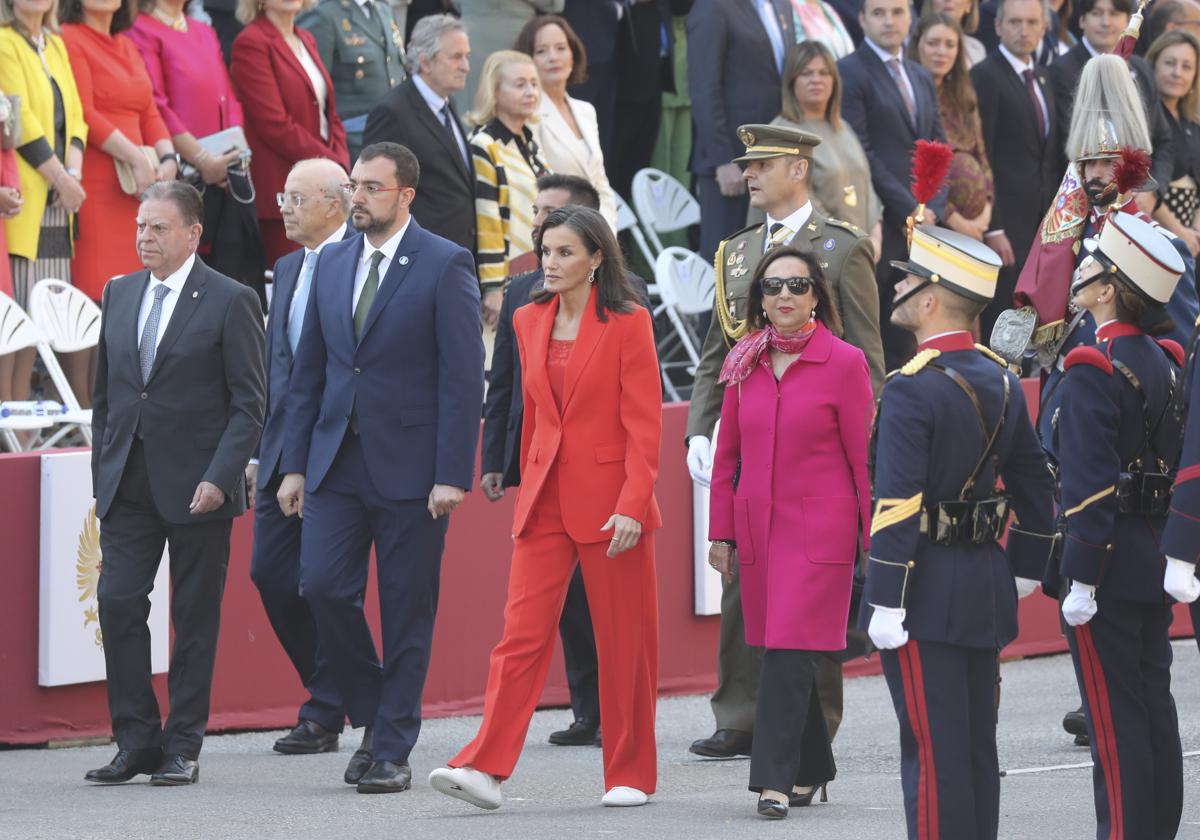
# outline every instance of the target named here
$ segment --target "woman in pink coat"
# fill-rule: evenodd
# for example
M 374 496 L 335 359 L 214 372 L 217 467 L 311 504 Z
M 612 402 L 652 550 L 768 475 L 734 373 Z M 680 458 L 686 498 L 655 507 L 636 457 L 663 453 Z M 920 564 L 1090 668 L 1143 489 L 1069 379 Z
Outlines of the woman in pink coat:
M 855 559 L 860 541 L 867 547 L 871 498 L 866 460 L 873 395 L 864 353 L 834 336 L 841 328 L 829 287 L 813 255 L 782 247 L 768 254 L 758 266 L 748 296 L 748 334 L 731 349 L 719 378 L 726 386 L 712 474 L 710 525 L 710 564 L 727 576 L 740 575 L 747 644 L 764 648 L 751 760 L 750 789 L 760 793 L 758 813 L 771 818 L 785 817 L 789 806 L 809 805 L 815 791 L 834 777 L 835 767 L 814 678 L 820 653 L 844 649 Z

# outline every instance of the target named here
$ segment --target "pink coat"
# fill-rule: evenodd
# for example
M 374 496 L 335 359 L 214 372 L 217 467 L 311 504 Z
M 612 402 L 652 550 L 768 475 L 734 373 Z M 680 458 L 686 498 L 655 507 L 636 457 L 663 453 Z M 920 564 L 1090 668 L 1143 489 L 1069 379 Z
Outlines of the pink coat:
M 863 351 L 835 337 L 821 324 L 803 353 L 776 382 L 766 352 L 754 372 L 738 386 L 726 387 L 712 475 L 709 539 L 736 539 L 747 644 L 770 648 L 826 651 L 844 649 L 855 558 L 860 538 L 867 548 L 871 499 L 867 466 L 868 441 L 873 402 L 868 368 Z M 733 481 L 740 460 L 740 476 L 735 490 Z

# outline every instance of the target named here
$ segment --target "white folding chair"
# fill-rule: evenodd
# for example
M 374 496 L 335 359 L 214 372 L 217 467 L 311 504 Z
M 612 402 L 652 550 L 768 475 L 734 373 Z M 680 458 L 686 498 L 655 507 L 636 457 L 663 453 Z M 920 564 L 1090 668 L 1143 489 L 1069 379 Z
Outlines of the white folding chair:
M 642 229 L 637 216 L 627 202 L 618 194 L 614 194 L 617 207 L 617 229 L 618 233 L 628 230 L 648 266 L 653 266 L 655 261 L 655 255 L 648 245 L 645 234 Z
M 649 241 L 650 249 L 655 256 L 664 250 L 658 234 L 678 231 L 700 222 L 700 205 L 684 185 L 667 173 L 653 168 L 645 168 L 635 174 L 632 184 L 632 203 L 645 234 Z M 650 264 L 654 264 L 654 259 L 649 259 Z
M 18 352 L 39 345 L 42 341 L 42 336 L 36 325 L 12 298 L 0 292 L 0 356 Z M 40 430 L 54 426 L 55 420 L 44 411 L 45 404 L 41 404 L 44 410 L 38 411 L 39 403 L 23 402 L 0 402 L 0 441 L 9 452 L 18 452 L 24 449 L 16 433 L 20 431 Z M 56 402 L 53 407 L 59 408 Z
M 65 411 L 59 422 L 64 425 L 42 446 L 48 448 L 54 445 L 74 428 L 78 429 L 88 445 L 92 443 L 91 430 L 92 410 L 82 408 L 54 353 L 72 353 L 92 348 L 98 344 L 100 333 L 101 310 L 87 295 L 69 284 L 57 279 L 43 279 L 35 285 L 30 294 L 29 307 L 31 317 L 46 339 L 38 345 L 39 355 L 57 390 Z
M 673 400 L 680 400 L 680 392 L 668 374 L 671 369 L 684 368 L 689 376 L 693 376 L 700 361 L 701 339 L 689 323 L 691 317 L 708 311 L 712 308 L 715 283 L 714 267 L 693 252 L 680 247 L 667 247 L 659 255 L 655 264 L 655 277 L 673 333 L 660 342 L 659 350 L 664 389 Z M 685 358 L 679 359 L 680 349 Z

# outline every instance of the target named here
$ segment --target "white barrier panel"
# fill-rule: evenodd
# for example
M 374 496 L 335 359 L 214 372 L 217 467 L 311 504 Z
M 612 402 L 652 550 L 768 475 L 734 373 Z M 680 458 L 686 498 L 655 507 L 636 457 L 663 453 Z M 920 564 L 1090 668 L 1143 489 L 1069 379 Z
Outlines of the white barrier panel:
M 90 464 L 90 451 L 49 454 L 41 456 L 39 615 L 39 686 L 47 687 L 105 680 L 103 641 L 99 623 L 97 592 L 101 562 L 99 523 L 95 516 Z M 169 647 L 168 608 L 169 568 L 165 551 L 152 590 L 150 616 L 152 673 L 165 673 L 168 665 Z

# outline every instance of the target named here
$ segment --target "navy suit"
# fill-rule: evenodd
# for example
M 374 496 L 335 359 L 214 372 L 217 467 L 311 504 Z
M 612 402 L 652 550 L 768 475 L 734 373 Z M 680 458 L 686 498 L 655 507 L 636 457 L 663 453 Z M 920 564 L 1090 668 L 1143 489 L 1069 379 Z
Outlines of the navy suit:
M 909 839 L 933 836 L 920 828 L 936 822 L 943 837 L 959 840 L 995 840 L 998 834 L 1000 780 L 996 744 L 995 680 L 997 651 L 1017 636 L 1017 599 L 1014 578 L 1041 579 L 1052 543 L 1052 483 L 1016 376 L 974 348 L 969 333 L 957 332 L 929 340 L 923 353 L 883 387 L 873 447 L 878 456 L 869 564 L 863 599 L 867 605 L 905 609 L 909 642 L 894 650 L 881 651 L 881 660 L 900 726 L 903 787 Z M 997 479 L 1002 479 L 1015 516 L 1003 549 L 998 542 L 935 544 L 925 531 L 926 508 L 936 502 L 994 497 Z M 980 468 L 973 488 L 963 490 L 1002 417 L 994 448 Z M 978 401 L 979 411 L 955 377 L 968 384 Z M 864 625 L 871 610 L 863 610 Z
M 437 601 L 441 557 L 449 516 L 432 519 L 426 505 L 434 484 L 471 488 L 483 393 L 483 349 L 479 318 L 480 295 L 470 253 L 424 229 L 412 218 L 383 276 L 359 339 L 353 321 L 353 283 L 365 243 L 362 235 L 327 246 L 319 257 L 295 364 L 305 374 L 293 381 L 286 403 L 286 429 L 280 471 L 305 475 L 305 509 L 301 561 L 301 591 L 313 607 L 321 646 L 330 658 L 352 726 L 373 725 L 373 758 L 405 763 L 419 735 L 422 688 L 427 671 Z M 384 652 L 382 670 L 362 608 L 372 542 L 376 552 Z
M 1163 347 L 1131 325 L 1111 321 L 1098 331 L 1099 345 L 1075 348 L 1065 359 L 1066 374 L 1051 447 L 1052 458 L 1058 462 L 1065 533 L 1060 568 L 1047 571 L 1047 583 L 1057 583 L 1058 575 L 1096 587 L 1097 612 L 1086 624 L 1066 628 L 1091 740 L 1098 840 L 1109 837 L 1174 838 L 1182 813 L 1183 773 L 1176 709 L 1170 690 L 1171 649 L 1168 632 L 1172 616 L 1170 602 L 1162 588 L 1165 561 L 1157 545 L 1167 517 L 1118 509 L 1120 478 L 1140 458 L 1145 472 L 1167 472 L 1178 461 L 1180 428 L 1172 403 L 1179 388 L 1178 346 Z M 1136 387 L 1122 366 L 1138 381 Z
M 913 343 L 911 334 L 890 324 L 889 317 L 897 274 L 890 261 L 906 259 L 907 254 L 906 219 L 917 205 L 910 188 L 913 147 L 918 139 L 945 141 L 939 115 L 935 88 L 929 73 L 916 62 L 905 60 L 903 66 L 911 85 L 916 116 L 911 118 L 891 73 L 865 40 L 855 51 L 838 62 L 843 87 L 842 116 L 854 130 L 867 156 L 873 185 L 884 207 L 882 250 L 877 266 L 882 334 L 886 365 L 889 370 L 899 366 L 911 354 Z M 945 188 L 928 204 L 940 221 L 945 219 Z
M 1197 342 L 1200 338 L 1200 330 L 1196 330 L 1190 343 L 1184 379 L 1181 405 L 1185 407 L 1184 433 L 1178 471 L 1174 488 L 1170 514 L 1161 540 L 1161 550 L 1164 555 L 1195 564 L 1200 562 L 1200 480 L 1200 427 L 1200 369 L 1196 356 Z M 1200 628 L 1200 599 L 1189 605 L 1193 627 Z M 1196 640 L 1200 646 L 1200 631 Z
M 741 124 L 768 124 L 780 111 L 780 90 L 782 81 L 771 42 L 753 0 L 696 0 L 687 18 L 688 52 L 688 84 L 692 105 L 694 132 L 690 169 L 696 176 L 701 215 L 700 256 L 711 259 L 721 241 L 745 226 L 748 196 L 722 197 L 714 177 L 715 169 L 745 152 L 736 132 Z M 771 0 L 778 17 L 785 51 L 795 44 L 793 13 L 789 0 Z
M 281 258 L 274 267 L 274 290 L 266 334 L 267 382 L 267 410 L 257 456 L 259 460 L 258 483 L 254 512 L 254 536 L 250 575 L 256 585 L 271 625 L 310 696 L 299 710 L 298 719 L 314 721 L 329 731 L 342 731 L 345 717 L 339 692 L 327 661 L 320 655 L 315 621 L 307 601 L 300 594 L 301 519 L 284 516 L 275 498 L 283 475 L 278 468 L 284 441 L 284 406 L 295 361 L 287 333 L 306 249 L 301 248 Z M 354 229 L 346 226 L 347 237 Z M 311 292 L 311 282 L 305 292 Z

